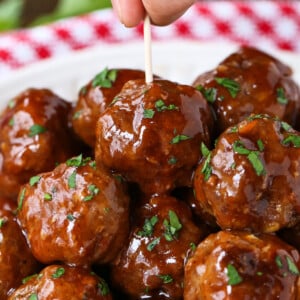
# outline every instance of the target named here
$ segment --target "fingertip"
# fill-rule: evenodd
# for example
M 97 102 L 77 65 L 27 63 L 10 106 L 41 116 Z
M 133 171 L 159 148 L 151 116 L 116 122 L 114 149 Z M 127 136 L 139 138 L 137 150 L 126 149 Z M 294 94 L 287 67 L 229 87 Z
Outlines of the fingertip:
M 141 1 L 139 0 L 112 0 L 112 4 L 114 9 L 118 15 L 119 18 L 121 22 L 122 23 L 127 27 L 134 27 L 136 26 L 144 19 L 145 15 L 145 10 L 143 5 Z

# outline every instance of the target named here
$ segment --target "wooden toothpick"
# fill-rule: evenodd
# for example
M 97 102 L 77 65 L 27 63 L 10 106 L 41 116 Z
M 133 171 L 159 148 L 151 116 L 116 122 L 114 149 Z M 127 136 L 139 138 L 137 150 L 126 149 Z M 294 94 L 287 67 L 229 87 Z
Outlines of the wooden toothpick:
M 144 40 L 145 60 L 145 79 L 146 83 L 150 83 L 153 81 L 152 64 L 152 53 L 151 34 L 151 27 L 150 18 L 148 14 L 147 14 L 144 21 Z

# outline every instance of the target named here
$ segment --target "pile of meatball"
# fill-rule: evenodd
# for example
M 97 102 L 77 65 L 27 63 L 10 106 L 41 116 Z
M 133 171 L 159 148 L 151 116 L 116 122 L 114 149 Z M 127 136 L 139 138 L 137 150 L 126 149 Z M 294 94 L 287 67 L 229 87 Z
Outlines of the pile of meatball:
M 155 75 L 153 83 L 145 83 L 143 70 L 105 68 L 79 90 L 77 102 L 69 102 L 47 89 L 30 88 L 10 100 L 0 116 L 0 300 L 48 300 L 59 299 L 86 300 L 109 299 L 233 300 L 259 299 L 300 300 L 300 131 L 300 90 L 292 75 L 291 68 L 276 58 L 252 47 L 242 47 L 222 61 L 212 70 L 201 74 L 189 85 L 178 84 Z

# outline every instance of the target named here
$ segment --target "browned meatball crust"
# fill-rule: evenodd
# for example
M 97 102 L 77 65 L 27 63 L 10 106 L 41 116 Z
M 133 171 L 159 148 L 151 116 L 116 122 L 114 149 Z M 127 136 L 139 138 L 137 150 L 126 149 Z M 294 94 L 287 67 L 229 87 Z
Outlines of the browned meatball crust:
M 265 115 L 253 115 L 236 126 L 228 128 L 218 139 L 214 150 L 203 149 L 206 156 L 195 171 L 194 185 L 197 201 L 204 211 L 214 216 L 222 229 L 250 230 L 257 232 L 275 232 L 281 228 L 294 225 L 300 219 L 300 166 L 299 162 L 300 152 L 300 133 L 294 130 L 286 123 Z
M 112 260 L 116 255 L 127 238 L 129 222 L 129 199 L 123 185 L 113 177 L 100 170 L 96 169 L 94 162 L 79 155 L 58 166 L 53 172 L 44 173 L 32 178 L 30 182 L 22 187 L 18 199 L 19 207 L 18 218 L 21 226 L 27 237 L 33 253 L 38 260 L 47 264 L 58 261 L 74 265 L 88 265 L 94 263 L 102 264 Z
M 211 300 L 216 299 L 223 300 L 247 300 L 251 299 L 262 300 L 298 300 L 300 291 L 299 268 L 300 270 L 299 252 L 294 248 L 285 243 L 275 236 L 266 234 L 256 235 L 244 232 L 221 232 L 211 235 L 199 244 L 193 256 L 190 258 L 185 267 L 184 294 L 184 299 L 189 300 Z
M 192 220 L 191 212 L 186 204 L 169 196 L 155 196 L 150 199 L 150 202 L 141 207 L 136 213 L 134 219 L 134 225 L 129 240 L 129 244 L 125 246 L 113 264 L 112 269 L 112 284 L 119 288 L 132 299 L 181 299 L 183 291 L 182 287 L 184 263 L 191 250 L 200 240 L 204 238 L 205 230 L 198 228 Z
M 68 115 L 71 108 L 71 104 L 53 94 L 50 90 L 42 89 L 28 89 L 10 101 L 7 107 L 2 113 L 0 117 L 0 194 L 9 197 L 16 197 L 22 184 L 26 183 L 30 177 L 38 173 L 52 170 L 57 162 L 61 162 L 75 154 L 72 145 L 73 139 L 70 133 L 68 123 Z
M 271 115 L 276 116 L 292 125 L 294 127 L 299 116 L 300 100 L 300 91 L 298 86 L 292 77 L 292 70 L 285 64 L 273 57 L 257 49 L 249 47 L 242 47 L 236 52 L 232 54 L 223 61 L 212 71 L 199 76 L 193 84 L 200 89 L 210 103 L 211 102 L 216 113 L 219 133 L 223 132 L 228 127 L 236 124 L 244 119 L 252 113 L 265 113 Z
M 6 300 L 8 295 L 9 294 L 22 283 L 22 279 L 30 274 L 38 271 L 40 266 L 29 250 L 26 240 L 21 231 L 15 219 L 14 211 L 17 207 L 11 201 L 1 197 L 0 200 L 0 300 Z
M 31 275 L 30 277 L 24 278 L 24 284 L 19 287 L 7 300 L 50 300 L 57 299 L 80 300 L 111 300 L 112 298 L 108 285 L 104 280 L 90 271 L 85 269 L 61 265 L 51 265 L 46 267 L 38 274 Z
M 210 132 L 212 121 L 211 113 L 206 102 L 200 93 L 192 87 L 178 84 L 164 80 L 156 80 L 150 84 L 145 84 L 143 80 L 136 80 L 127 82 L 117 97 L 118 101 L 106 109 L 98 120 L 96 132 L 97 139 L 95 153 L 97 164 L 121 174 L 129 181 L 138 183 L 142 191 L 147 194 L 162 193 L 167 192 L 178 186 L 191 186 L 191 176 L 193 170 L 201 156 L 199 149 L 200 142 L 210 143 Z
M 72 124 L 75 131 L 82 139 L 87 144 L 93 148 L 95 144 L 95 133 L 96 123 L 100 115 L 113 100 L 115 96 L 119 93 L 125 83 L 130 80 L 137 79 L 143 79 L 145 75 L 144 71 L 131 69 L 109 69 L 105 68 L 84 86 L 80 90 L 77 103 L 72 112 Z

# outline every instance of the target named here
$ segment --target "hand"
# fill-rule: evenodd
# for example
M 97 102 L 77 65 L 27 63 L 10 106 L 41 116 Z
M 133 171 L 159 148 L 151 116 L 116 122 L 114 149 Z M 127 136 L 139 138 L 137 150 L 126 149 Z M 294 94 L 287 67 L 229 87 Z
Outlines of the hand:
M 133 27 L 137 25 L 144 19 L 146 12 L 148 13 L 153 24 L 162 26 L 170 24 L 181 16 L 196 0 L 111 0 L 113 5 L 114 9 L 117 13 L 121 22 L 127 27 Z

